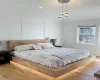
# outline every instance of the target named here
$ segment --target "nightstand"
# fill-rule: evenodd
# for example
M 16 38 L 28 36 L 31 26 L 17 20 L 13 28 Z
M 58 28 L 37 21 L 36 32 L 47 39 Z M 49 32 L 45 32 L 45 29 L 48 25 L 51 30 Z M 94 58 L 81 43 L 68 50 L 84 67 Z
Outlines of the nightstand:
M 12 57 L 8 51 L 0 51 L 0 64 L 10 63 L 10 60 L 12 60 Z
M 63 46 L 57 45 L 54 46 L 57 47 L 61 47 Z

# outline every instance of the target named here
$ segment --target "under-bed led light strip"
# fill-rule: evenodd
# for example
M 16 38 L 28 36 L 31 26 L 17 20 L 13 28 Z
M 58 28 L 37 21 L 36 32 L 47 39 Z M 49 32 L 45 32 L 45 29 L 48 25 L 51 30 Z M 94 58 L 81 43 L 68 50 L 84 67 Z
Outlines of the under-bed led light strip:
M 55 80 L 55 78 L 49 76 L 42 73 L 29 68 L 19 64 L 15 62 L 11 61 L 11 64 L 15 65 L 17 67 L 30 72 L 36 75 L 41 77 L 42 78 L 46 79 L 47 80 Z
M 68 76 L 72 75 L 72 74 L 85 68 L 88 66 L 90 66 L 88 65 L 94 62 L 99 60 L 96 59 L 96 57 L 93 57 L 93 58 L 89 60 L 90 61 L 85 64 L 85 65 L 78 67 L 80 68 L 76 68 L 76 69 L 71 71 L 68 73 L 62 75 L 56 78 L 55 80 L 61 80 L 67 77 Z M 100 60 L 99 61 L 100 63 Z
M 40 76 L 40 77 L 45 79 L 48 80 L 61 80 L 66 77 L 77 71 L 82 69 L 89 65 L 89 64 L 94 62 L 95 61 L 100 61 L 100 60 L 97 60 L 96 57 L 91 58 L 93 59 L 89 59 L 89 63 L 88 61 L 86 65 L 85 63 L 85 65 L 78 68 L 72 71 L 70 71 L 70 72 L 60 76 L 56 78 L 54 78 L 42 73 L 29 68 L 19 64 L 15 62 L 11 61 L 11 64 L 15 65 L 15 66 L 24 70 L 26 70 L 32 73 L 38 75 L 36 76 Z

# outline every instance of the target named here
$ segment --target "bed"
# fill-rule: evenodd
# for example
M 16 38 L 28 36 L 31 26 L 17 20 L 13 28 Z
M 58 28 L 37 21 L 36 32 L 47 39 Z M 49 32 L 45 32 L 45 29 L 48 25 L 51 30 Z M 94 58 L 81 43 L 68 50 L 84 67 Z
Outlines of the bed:
M 56 78 L 75 69 L 91 61 L 91 59 L 94 59 L 89 52 L 85 50 L 81 50 L 68 48 L 54 48 L 50 49 L 38 50 L 34 51 L 36 50 L 20 51 L 22 52 L 13 51 L 13 52 L 15 56 L 13 59 L 13 61 L 17 63 L 28 67 L 35 70 L 50 76 Z M 49 43 L 49 40 L 13 40 L 8 42 L 8 47 L 11 52 L 12 52 L 12 50 L 15 46 L 19 45 L 28 44 L 45 43 Z M 67 54 L 65 53 L 69 53 L 72 55 Z M 76 54 L 78 55 L 74 55 L 74 53 Z M 43 57 L 42 58 L 42 59 L 39 58 Z M 63 56 L 62 54 L 63 52 Z

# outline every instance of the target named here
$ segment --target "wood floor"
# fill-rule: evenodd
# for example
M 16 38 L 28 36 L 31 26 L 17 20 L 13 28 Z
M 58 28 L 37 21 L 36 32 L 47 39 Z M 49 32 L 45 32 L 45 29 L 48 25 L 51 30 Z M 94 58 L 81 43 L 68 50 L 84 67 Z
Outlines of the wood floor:
M 0 80 L 46 80 L 41 77 L 37 75 L 33 74 L 32 73 L 27 71 L 21 70 L 10 64 L 5 64 L 7 65 L 0 65 Z
M 42 77 L 42 76 L 32 73 L 27 70 L 21 70 L 20 68 L 16 67 L 12 64 L 7 64 L 5 65 L 0 65 L 0 80 L 49 80 L 47 79 Z M 50 78 L 52 79 L 50 80 L 96 80 L 94 77 L 94 73 L 99 70 L 100 70 L 100 61 L 98 60 L 93 60 L 92 62 L 86 65 L 71 72 L 67 74 L 63 74 L 65 75 L 59 77 L 55 79 Z

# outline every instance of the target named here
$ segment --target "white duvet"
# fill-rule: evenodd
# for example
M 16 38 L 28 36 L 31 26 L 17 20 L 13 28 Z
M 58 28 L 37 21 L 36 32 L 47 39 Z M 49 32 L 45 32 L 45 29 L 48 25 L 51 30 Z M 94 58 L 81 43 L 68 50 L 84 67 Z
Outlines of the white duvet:
M 63 67 L 68 64 L 88 57 L 91 55 L 88 51 L 84 50 L 73 49 L 69 48 L 53 48 L 51 49 L 37 50 L 33 50 L 23 51 L 19 51 L 21 52 L 15 51 L 13 52 L 14 56 L 24 59 L 34 62 L 44 65 L 49 67 L 58 68 Z

